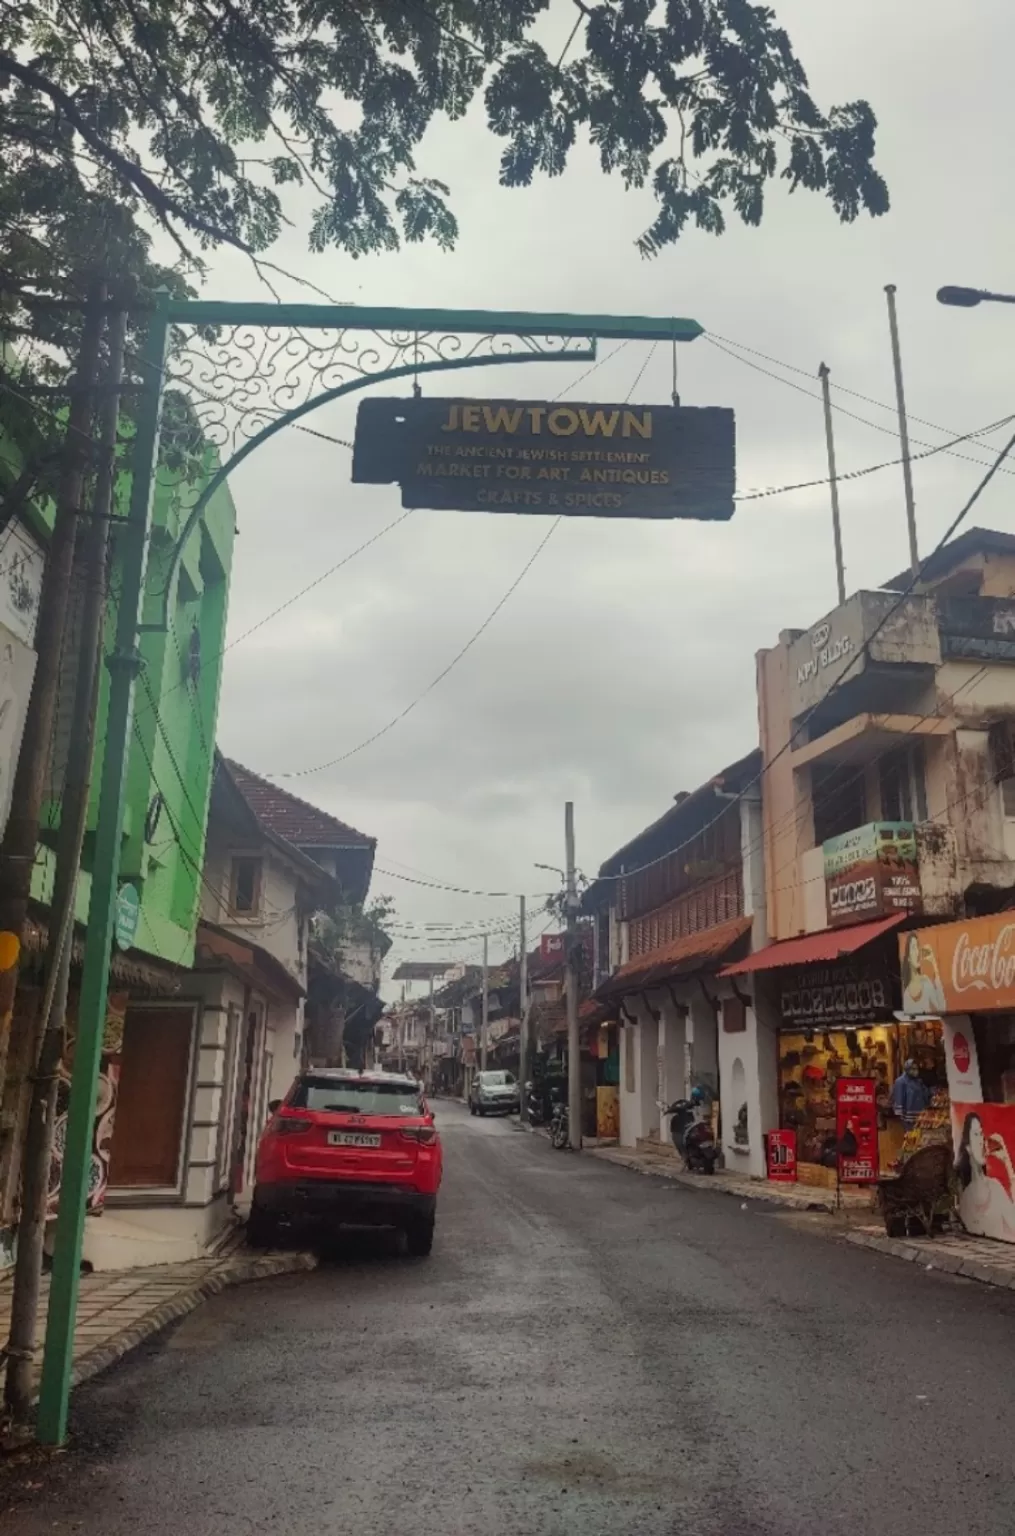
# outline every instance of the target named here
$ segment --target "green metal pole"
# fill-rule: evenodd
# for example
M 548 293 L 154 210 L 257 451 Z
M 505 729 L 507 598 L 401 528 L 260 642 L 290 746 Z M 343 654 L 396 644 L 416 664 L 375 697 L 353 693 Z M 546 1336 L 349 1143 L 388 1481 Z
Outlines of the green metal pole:
M 107 662 L 111 677 L 87 931 L 63 1164 L 37 1426 L 39 1442 L 57 1447 L 66 1437 L 81 1254 L 90 1175 L 98 1077 L 107 1006 L 108 976 L 113 937 L 123 824 L 125 788 L 135 680 L 141 665 L 137 642 L 144 587 L 158 449 L 168 322 L 165 304 L 154 312 L 141 362 L 144 372 L 136 425 L 129 514 L 117 540 L 122 579 L 114 650 Z

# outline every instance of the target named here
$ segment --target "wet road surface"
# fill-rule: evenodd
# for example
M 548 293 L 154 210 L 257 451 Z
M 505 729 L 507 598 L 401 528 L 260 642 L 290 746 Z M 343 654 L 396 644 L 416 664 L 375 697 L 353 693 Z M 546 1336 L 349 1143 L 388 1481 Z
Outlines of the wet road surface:
M 74 1448 L 30 1488 L 9 1486 L 2 1526 L 25 1536 L 72 1530 L 91 1536 L 240 1536 L 245 1533 L 464 1536 L 511 1531 L 543 1536 L 947 1536 L 1008 1536 L 1015 1526 L 1015 1297 L 844 1245 L 804 1219 L 644 1177 L 594 1159 L 552 1152 L 546 1140 L 438 1103 L 447 1164 L 433 1258 L 409 1261 L 386 1236 L 354 1240 L 316 1271 L 226 1292 L 74 1396 Z

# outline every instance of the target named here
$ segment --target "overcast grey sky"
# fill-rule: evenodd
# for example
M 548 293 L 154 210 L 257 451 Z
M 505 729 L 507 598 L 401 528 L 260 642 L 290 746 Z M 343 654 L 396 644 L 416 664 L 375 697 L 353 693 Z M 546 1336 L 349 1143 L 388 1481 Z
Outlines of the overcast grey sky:
M 713 332 L 807 371 L 781 375 L 815 394 L 818 363 L 831 367 L 833 382 L 891 406 L 893 391 L 883 285 L 897 283 L 910 410 L 942 430 L 911 423 L 912 436 L 932 444 L 1015 411 L 1011 364 L 1015 314 L 1002 309 L 944 310 L 933 297 L 942 282 L 1015 288 L 1010 187 L 1015 11 L 1003 0 L 980 0 L 964 12 L 941 0 L 774 0 L 822 105 L 867 96 L 880 119 L 878 164 L 891 185 L 892 213 L 844 228 L 823 198 L 774 188 L 761 230 L 732 226 L 722 240 L 693 232 L 653 262 L 640 260 L 633 242 L 652 217 L 651 193 L 626 193 L 583 151 L 563 179 L 512 192 L 497 188 L 498 143 L 484 130 L 481 107 L 462 125 L 437 124 L 426 142 L 420 168 L 448 180 L 463 233 L 454 255 L 423 246 L 357 263 L 342 255 L 311 256 L 294 230 L 272 255 L 342 301 L 689 315 Z M 562 522 L 517 592 L 461 664 L 393 732 L 340 766 L 281 782 L 377 838 L 379 868 L 485 890 L 537 893 L 548 885 L 533 863 L 563 863 L 563 801 L 575 800 L 579 866 L 588 873 L 672 801 L 757 743 L 753 656 L 786 626 L 811 624 L 835 603 L 827 491 L 821 489 L 744 502 L 729 525 Z M 419 512 L 227 655 L 219 737 L 224 750 L 260 773 L 292 773 L 336 758 L 386 723 L 430 683 L 493 607 L 547 532 L 548 518 Z M 232 478 L 239 522 L 229 633 L 235 637 L 398 514 L 398 487 L 351 487 L 348 451 L 290 430 L 260 450 Z M 740 492 L 824 475 L 821 403 L 734 360 L 703 339 L 680 351 L 683 402 L 736 407 Z M 848 589 L 877 584 L 907 564 L 901 472 L 890 468 L 841 490 Z M 454 895 L 377 873 L 372 890 L 395 896 L 401 922 L 496 927 L 514 919 L 516 902 Z M 921 547 L 930 549 L 978 479 L 977 465 L 941 454 L 914 466 Z M 639 343 L 628 345 L 580 386 L 580 399 L 624 399 L 644 365 L 636 402 L 668 400 L 671 357 Z M 547 398 L 584 369 L 540 366 L 470 374 L 455 390 Z M 837 450 L 844 471 L 896 456 L 892 433 L 838 414 Z M 242 258 L 227 252 L 213 265 L 207 295 L 266 296 Z M 975 520 L 1015 532 L 1011 478 L 997 478 Z M 309 419 L 316 428 L 350 439 L 356 405 L 336 402 Z M 892 412 L 839 393 L 837 403 L 891 430 Z M 436 956 L 437 947 L 405 938 L 395 955 Z M 447 958 L 476 959 L 478 942 L 447 944 Z M 570 28 L 570 5 L 552 23 Z M 306 297 L 280 280 L 285 298 Z

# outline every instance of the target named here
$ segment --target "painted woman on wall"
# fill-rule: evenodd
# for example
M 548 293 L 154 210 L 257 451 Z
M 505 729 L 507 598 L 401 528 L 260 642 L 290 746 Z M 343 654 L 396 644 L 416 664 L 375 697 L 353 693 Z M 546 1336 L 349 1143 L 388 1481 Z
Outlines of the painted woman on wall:
M 958 1206 L 960 1218 L 967 1232 L 1015 1243 L 1015 1202 L 1011 1193 L 1015 1190 L 1015 1167 L 1005 1139 L 1000 1133 L 986 1134 L 979 1113 L 970 1110 L 965 1116 L 956 1163 L 960 1187 Z M 988 1170 L 990 1160 L 996 1160 L 1007 1176 L 1007 1187 L 1000 1177 Z
M 929 944 L 921 945 L 918 933 L 914 931 L 908 935 L 901 968 L 902 992 L 902 1006 L 905 1014 L 914 1016 L 939 1015 L 945 1011 L 945 999 L 941 985 L 934 951 Z

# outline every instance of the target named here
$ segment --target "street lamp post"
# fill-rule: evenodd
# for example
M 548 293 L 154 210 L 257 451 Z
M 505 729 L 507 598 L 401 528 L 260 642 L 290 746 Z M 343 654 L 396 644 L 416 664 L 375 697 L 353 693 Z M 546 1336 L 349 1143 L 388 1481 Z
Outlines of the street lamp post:
M 1003 294 L 961 286 L 944 286 L 937 291 L 937 300 L 945 306 L 968 308 L 976 307 L 983 302 L 991 302 L 1007 304 L 1015 304 L 1015 295 Z

